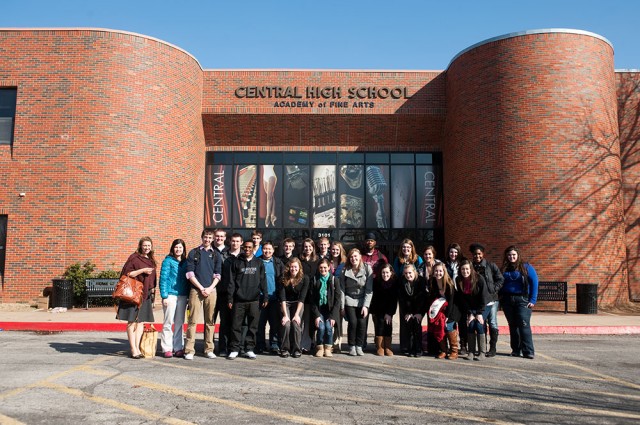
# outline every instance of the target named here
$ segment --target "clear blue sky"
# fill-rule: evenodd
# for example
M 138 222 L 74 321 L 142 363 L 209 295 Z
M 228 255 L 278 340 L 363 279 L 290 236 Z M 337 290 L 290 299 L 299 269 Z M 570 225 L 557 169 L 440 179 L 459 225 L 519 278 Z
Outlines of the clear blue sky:
M 559 28 L 581 29 L 602 35 L 613 44 L 615 51 L 615 68 L 640 69 L 640 41 L 639 33 L 640 1 L 548 0 L 521 1 L 517 0 L 442 0 L 438 1 L 364 0 L 279 1 L 211 0 L 0 0 L 0 27 L 92 27 L 129 31 L 157 38 L 180 47 L 196 57 L 204 68 L 385 69 L 444 70 L 458 52 L 483 40 L 508 33 L 534 29 Z

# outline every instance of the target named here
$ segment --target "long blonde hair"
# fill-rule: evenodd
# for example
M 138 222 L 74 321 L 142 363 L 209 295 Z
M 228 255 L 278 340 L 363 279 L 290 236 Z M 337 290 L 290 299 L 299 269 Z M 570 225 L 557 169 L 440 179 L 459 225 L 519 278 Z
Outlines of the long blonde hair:
M 286 286 L 296 287 L 303 279 L 304 275 L 301 262 L 298 258 L 294 257 L 289 262 L 285 268 L 282 278 L 282 282 L 283 286 L 288 287 Z M 298 273 L 294 276 L 292 276 L 290 270 L 290 265 L 297 262 L 299 269 Z

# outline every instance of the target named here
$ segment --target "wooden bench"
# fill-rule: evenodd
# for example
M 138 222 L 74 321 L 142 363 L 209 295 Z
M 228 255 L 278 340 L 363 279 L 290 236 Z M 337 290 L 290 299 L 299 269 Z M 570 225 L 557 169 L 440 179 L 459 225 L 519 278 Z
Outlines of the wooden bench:
M 538 294 L 537 301 L 557 301 L 559 302 L 564 301 L 565 306 L 564 313 L 567 314 L 568 310 L 567 282 L 543 281 L 539 281 L 538 286 Z
M 86 304 L 85 308 L 88 309 L 89 305 L 89 298 L 98 298 L 111 297 L 112 294 L 119 280 L 120 279 L 85 279 L 86 297 Z

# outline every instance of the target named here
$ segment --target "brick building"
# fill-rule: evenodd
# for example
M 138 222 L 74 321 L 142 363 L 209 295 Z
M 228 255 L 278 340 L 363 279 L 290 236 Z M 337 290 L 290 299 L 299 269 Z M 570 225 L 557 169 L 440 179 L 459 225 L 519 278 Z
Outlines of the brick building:
M 30 302 L 72 263 L 90 260 L 102 269 L 119 269 L 141 236 L 151 236 L 160 261 L 174 238 L 183 237 L 191 247 L 197 244 L 203 224 L 248 234 L 255 227 L 265 230 L 265 239 L 316 237 L 324 235 L 356 245 L 367 231 L 375 231 L 391 256 L 402 237 L 412 237 L 420 248 L 433 243 L 442 254 L 446 244 L 480 242 L 488 247 L 487 257 L 500 264 L 503 247 L 516 243 L 545 280 L 568 280 L 571 302 L 575 304 L 575 283 L 599 283 L 599 302 L 609 304 L 640 299 L 640 225 L 639 72 L 614 70 L 613 46 L 600 35 L 575 30 L 553 29 L 510 34 L 478 43 L 455 56 L 445 71 L 241 70 L 204 70 L 195 57 L 171 44 L 142 35 L 102 29 L 0 29 L 0 302 Z

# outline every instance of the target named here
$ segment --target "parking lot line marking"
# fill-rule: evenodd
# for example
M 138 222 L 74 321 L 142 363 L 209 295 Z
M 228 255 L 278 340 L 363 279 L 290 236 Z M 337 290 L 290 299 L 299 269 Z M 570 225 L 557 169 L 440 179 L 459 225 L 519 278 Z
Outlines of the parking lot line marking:
M 621 412 L 613 410 L 594 409 L 583 407 L 576 407 L 560 403 L 528 400 L 523 400 L 516 398 L 510 398 L 509 401 L 521 404 L 537 404 L 548 407 L 565 410 L 580 412 L 588 412 L 599 415 L 609 415 L 617 417 L 636 419 L 640 419 L 640 415 L 632 413 Z M 420 385 L 390 382 L 386 381 L 386 384 L 393 387 L 415 388 L 425 391 L 440 391 L 442 388 L 420 386 Z M 226 373 L 217 372 L 218 374 L 223 375 L 229 378 L 247 380 L 262 384 L 274 385 L 270 382 Z M 367 399 L 362 399 L 342 396 L 343 399 L 360 402 L 364 402 L 380 404 L 385 404 L 384 402 Z M 469 394 L 463 391 L 450 388 L 448 390 L 461 392 L 461 395 L 467 395 L 485 398 L 497 398 L 494 396 L 478 393 Z M 374 379 L 372 378 L 361 377 L 362 380 L 373 381 L 376 385 L 380 386 L 382 382 L 379 378 Z M 359 361 L 358 365 L 375 366 L 381 366 L 375 363 Z M 347 363 L 351 363 L 347 360 L 335 359 L 331 361 Z M 425 372 L 425 369 L 418 369 L 404 368 L 420 372 Z M 581 376 L 570 375 L 570 377 L 581 380 Z M 290 389 L 298 389 L 298 387 L 291 386 Z M 315 391 L 316 394 L 322 394 L 322 392 Z M 603 380 L 594 378 L 594 380 L 602 381 Z M 554 386 L 547 389 L 556 389 Z M 167 364 L 162 362 L 156 362 L 160 364 Z M 501 369 L 510 370 L 507 367 Z M 395 408 L 400 406 L 393 405 Z M 528 385 L 523 383 L 524 387 Z M 456 413 L 456 417 L 460 416 Z M 435 373 L 431 371 L 428 373 Z
M 52 389 L 61 392 L 76 396 L 93 402 L 109 406 L 132 413 L 150 420 L 163 422 L 174 425 L 193 425 L 193 423 L 175 418 L 169 418 L 159 414 L 128 404 L 115 400 L 89 394 L 81 390 L 50 382 L 43 382 L 40 386 Z
M 25 385 L 23 386 L 0 393 L 0 400 L 6 398 L 14 396 L 19 394 L 30 389 L 40 386 L 44 382 L 52 381 L 65 376 L 73 373 L 86 367 L 93 366 L 108 360 L 108 358 L 100 357 L 88 361 L 80 365 L 75 366 L 69 369 L 59 372 L 48 377 L 43 380 Z
M 0 424 L 5 425 L 24 425 L 26 424 L 22 422 L 13 418 L 4 415 L 0 413 Z
M 552 361 L 557 364 L 570 367 L 590 374 L 600 379 L 605 381 L 614 383 L 630 388 L 637 390 L 640 390 L 640 385 L 630 382 L 620 378 L 615 377 L 599 372 L 587 367 L 555 358 L 547 355 L 542 354 L 537 356 L 544 358 L 548 361 Z
M 239 402 L 187 391 L 174 387 L 149 381 L 142 380 L 138 378 L 124 375 L 116 375 L 113 379 L 129 383 L 133 385 L 142 386 L 146 388 L 178 396 L 217 403 L 238 409 L 253 413 L 268 415 L 276 418 L 309 425 L 322 425 L 331 424 L 328 422 L 284 413 L 268 409 L 262 408 Z M 104 376 L 103 372 L 95 369 L 86 368 L 85 371 L 102 375 Z

